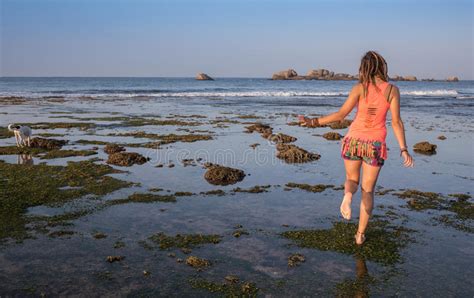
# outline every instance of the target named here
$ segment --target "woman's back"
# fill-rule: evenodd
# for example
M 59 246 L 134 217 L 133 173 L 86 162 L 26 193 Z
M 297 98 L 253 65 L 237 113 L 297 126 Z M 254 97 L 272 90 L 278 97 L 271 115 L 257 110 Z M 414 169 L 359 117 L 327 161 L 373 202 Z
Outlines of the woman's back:
M 385 142 L 386 134 L 386 116 L 390 106 L 388 99 L 392 86 L 387 82 L 382 82 L 376 85 L 369 84 L 365 97 L 360 97 L 357 107 L 357 112 L 354 120 L 350 126 L 347 136 L 349 136 L 364 140 L 375 140 Z

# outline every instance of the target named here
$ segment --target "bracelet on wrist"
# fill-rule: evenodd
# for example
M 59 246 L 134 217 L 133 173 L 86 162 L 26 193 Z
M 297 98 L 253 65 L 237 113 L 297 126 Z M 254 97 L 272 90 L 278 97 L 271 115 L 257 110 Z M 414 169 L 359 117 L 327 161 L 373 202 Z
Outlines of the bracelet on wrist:
M 400 150 L 400 156 L 401 156 L 403 152 L 407 152 L 408 154 L 408 149 L 407 148 L 403 148 L 401 149 Z

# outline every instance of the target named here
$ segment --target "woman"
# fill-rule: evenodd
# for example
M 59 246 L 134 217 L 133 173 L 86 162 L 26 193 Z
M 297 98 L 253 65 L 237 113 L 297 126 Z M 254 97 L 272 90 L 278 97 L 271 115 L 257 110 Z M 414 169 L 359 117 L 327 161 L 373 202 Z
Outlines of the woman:
M 361 166 L 363 172 L 361 188 L 361 197 L 360 214 L 358 230 L 355 236 L 355 241 L 359 246 L 365 242 L 365 231 L 370 217 L 372 213 L 374 197 L 373 193 L 378 176 L 387 156 L 387 150 L 385 141 L 387 132 L 385 124 L 387 111 L 390 110 L 392 117 L 392 126 L 400 148 L 400 154 L 403 158 L 405 167 L 413 167 L 414 162 L 406 147 L 404 126 L 400 116 L 400 93 L 397 87 L 388 83 L 388 68 L 385 59 L 379 54 L 373 51 L 369 51 L 362 58 L 359 70 L 359 83 L 353 87 L 346 101 L 337 112 L 318 118 L 309 118 L 299 115 L 300 125 L 311 127 L 318 127 L 332 122 L 344 120 L 357 103 L 357 113 L 347 133 L 342 140 L 341 149 L 341 156 L 344 160 L 346 175 L 344 187 L 344 196 L 340 208 L 342 216 L 349 221 L 351 217 L 351 208 L 352 196 L 358 189 Z

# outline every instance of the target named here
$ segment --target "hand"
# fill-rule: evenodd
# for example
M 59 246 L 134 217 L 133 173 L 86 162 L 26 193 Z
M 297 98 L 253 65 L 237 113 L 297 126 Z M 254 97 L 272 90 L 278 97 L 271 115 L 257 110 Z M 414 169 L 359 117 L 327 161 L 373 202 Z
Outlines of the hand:
M 414 161 L 410 154 L 406 151 L 405 151 L 401 153 L 404 160 L 403 165 L 406 167 L 414 167 Z
M 313 119 L 306 117 L 303 115 L 298 115 L 299 124 L 302 126 L 309 127 L 317 127 L 318 125 L 318 123 L 317 118 Z M 313 121 L 314 120 L 316 121 Z

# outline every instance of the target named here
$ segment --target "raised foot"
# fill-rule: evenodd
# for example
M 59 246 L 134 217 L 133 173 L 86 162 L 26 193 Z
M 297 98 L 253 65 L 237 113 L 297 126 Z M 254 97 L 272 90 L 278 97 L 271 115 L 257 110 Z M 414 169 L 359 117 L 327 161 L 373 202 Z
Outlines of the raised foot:
M 350 220 L 351 216 L 351 209 L 352 193 L 349 192 L 344 195 L 340 208 L 341 215 L 342 215 L 344 219 L 349 220 Z

